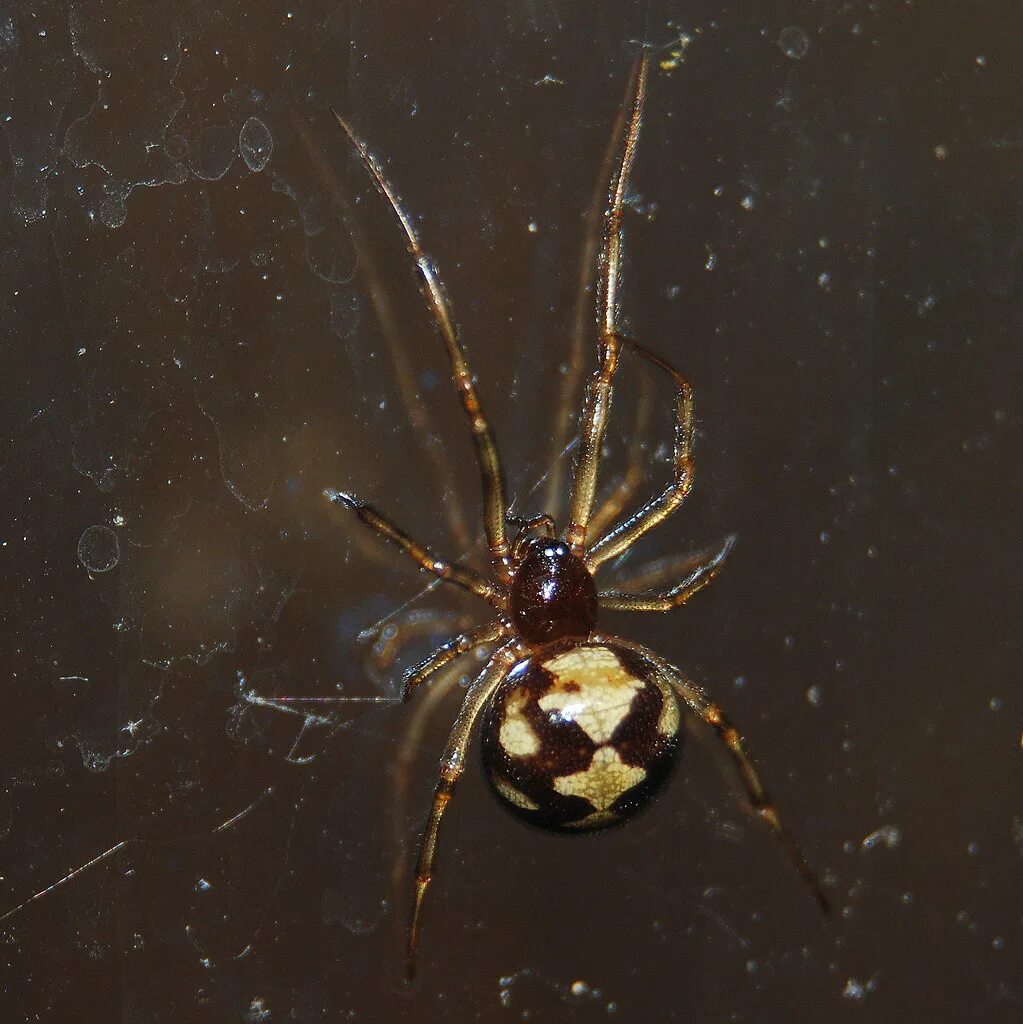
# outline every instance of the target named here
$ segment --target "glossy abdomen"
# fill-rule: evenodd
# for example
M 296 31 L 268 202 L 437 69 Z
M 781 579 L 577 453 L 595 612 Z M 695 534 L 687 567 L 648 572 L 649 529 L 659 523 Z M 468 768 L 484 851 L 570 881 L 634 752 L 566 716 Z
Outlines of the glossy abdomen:
M 545 648 L 517 665 L 499 689 L 485 715 L 482 733 L 482 754 L 485 774 L 496 794 L 517 815 L 538 826 L 553 830 L 586 831 L 610 827 L 626 820 L 654 797 L 670 772 L 681 738 L 682 716 L 674 692 L 653 663 L 613 643 L 565 641 Z

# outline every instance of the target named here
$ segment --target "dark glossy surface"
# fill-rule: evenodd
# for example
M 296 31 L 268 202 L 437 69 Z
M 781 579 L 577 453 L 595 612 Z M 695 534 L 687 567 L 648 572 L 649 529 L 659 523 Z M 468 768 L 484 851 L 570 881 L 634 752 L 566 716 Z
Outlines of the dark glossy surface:
M 11 907 L 110 850 L 111 855 L 0 924 L 0 1020 L 49 1024 L 205 1024 L 326 1021 L 503 1024 L 523 1018 L 571 1024 L 1018 1023 L 1021 1015 L 1023 812 L 1020 783 L 1023 380 L 1023 36 L 1018 3 L 520 2 L 206 3 L 19 0 L 0 13 L 0 690 L 0 897 Z M 623 571 L 738 534 L 727 568 L 685 608 L 664 616 L 607 616 L 601 627 L 644 643 L 704 683 L 732 715 L 837 909 L 827 926 L 766 831 L 743 812 L 725 760 L 697 729 L 666 792 L 629 826 L 578 843 L 517 826 L 493 801 L 472 759 L 447 818 L 412 992 L 402 989 L 402 944 L 411 867 L 394 864 L 416 842 L 455 705 L 442 703 L 425 729 L 404 799 L 395 799 L 392 769 L 418 706 L 399 704 L 402 668 L 489 612 L 449 587 L 422 594 L 422 574 L 322 499 L 326 486 L 357 493 L 449 558 L 471 549 L 482 501 L 470 442 L 398 231 L 329 113 L 344 111 L 386 165 L 448 287 L 481 394 L 507 462 L 508 496 L 521 516 L 545 510 L 555 416 L 569 365 L 584 218 L 638 39 L 666 46 L 687 33 L 684 58 L 654 68 L 626 224 L 622 309 L 629 331 L 684 370 L 696 389 L 696 485 L 683 510 L 632 554 Z M 638 382 L 651 379 L 651 419 L 641 428 L 646 500 L 669 479 L 671 389 L 626 354 L 612 409 L 606 485 L 618 477 L 637 422 Z M 368 663 L 360 633 L 391 613 L 416 615 L 421 638 L 389 669 Z M 387 697 L 393 704 L 264 702 L 301 697 Z M 412 427 L 407 393 L 423 397 L 426 427 Z M 592 372 L 596 345 L 586 334 L 582 370 Z
M 573 554 L 564 543 L 537 537 L 531 540 L 523 557 L 516 569 L 510 592 L 510 611 L 518 632 L 527 643 L 538 646 L 568 637 L 585 637 L 593 630 L 597 617 L 597 601 L 594 580 L 581 560 Z

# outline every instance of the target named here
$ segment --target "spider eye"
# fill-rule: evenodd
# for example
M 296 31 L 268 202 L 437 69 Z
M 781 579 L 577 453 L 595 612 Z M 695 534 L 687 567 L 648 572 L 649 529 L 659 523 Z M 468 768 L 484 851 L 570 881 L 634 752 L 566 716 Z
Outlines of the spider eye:
M 567 637 L 587 637 L 596 624 L 597 596 L 593 579 L 582 560 L 573 554 L 565 544 L 537 540 L 529 545 L 516 570 L 511 592 L 511 613 L 519 634 L 528 643 L 537 646 Z

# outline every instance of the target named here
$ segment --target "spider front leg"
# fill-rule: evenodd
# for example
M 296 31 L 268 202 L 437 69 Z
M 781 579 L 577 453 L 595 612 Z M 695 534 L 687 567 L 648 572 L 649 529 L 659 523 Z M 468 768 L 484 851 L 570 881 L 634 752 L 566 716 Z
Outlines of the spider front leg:
M 420 843 L 412 908 L 407 933 L 406 960 L 407 975 L 410 981 L 414 974 L 419 922 L 424 896 L 431 880 L 439 829 L 444 812 L 451 799 L 456 782 L 464 770 L 466 752 L 474 723 L 482 710 L 508 674 L 512 667 L 524 654 L 519 641 L 512 641 L 497 651 L 481 672 L 466 694 L 451 732 L 443 755 L 440 762 L 439 777 L 427 823 Z
M 335 119 L 357 151 L 364 166 L 395 215 L 405 235 L 424 298 L 447 352 L 453 384 L 468 422 L 481 477 L 484 525 L 493 566 L 499 578 L 506 582 L 510 579 L 510 551 L 507 536 L 505 483 L 501 461 L 492 429 L 483 411 L 465 352 L 458 333 L 442 280 L 431 259 L 423 248 L 410 216 L 405 210 L 395 190 L 364 142 L 335 110 Z
M 468 567 L 438 559 L 430 550 L 416 541 L 369 505 L 347 493 L 329 489 L 323 493 L 334 504 L 352 510 L 363 524 L 393 543 L 413 559 L 421 568 L 443 580 L 460 586 L 486 601 L 496 608 L 503 610 L 506 602 L 502 592 L 482 576 Z
M 568 524 L 564 536 L 574 554 L 581 556 L 584 552 L 595 499 L 599 463 L 613 392 L 613 384 L 623 343 L 617 329 L 618 299 L 622 250 L 622 218 L 627 190 L 638 143 L 645 100 L 649 58 L 645 50 L 636 65 L 630 82 L 631 112 L 617 171 L 611 181 L 604 223 L 604 240 L 601 252 L 598 280 L 599 352 L 600 365 L 587 388 L 580 434 L 579 450 L 572 481 Z

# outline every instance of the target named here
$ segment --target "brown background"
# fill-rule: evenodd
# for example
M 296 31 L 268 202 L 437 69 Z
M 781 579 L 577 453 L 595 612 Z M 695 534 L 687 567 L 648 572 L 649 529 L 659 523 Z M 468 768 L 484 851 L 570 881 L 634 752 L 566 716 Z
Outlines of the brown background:
M 1023 111 L 1015 5 L 818 3 L 522 3 L 235 3 L 18 3 L 0 15 L 2 403 L 0 912 L 125 840 L 125 847 L 0 924 L 4 1021 L 848 1021 L 1019 1020 L 1023 1011 L 1018 578 Z M 430 724 L 404 809 L 394 804 L 391 769 L 414 708 L 351 702 L 311 705 L 323 722 L 255 704 L 242 694 L 395 697 L 397 671 L 371 672 L 357 633 L 421 592 L 417 573 L 324 505 L 324 486 L 351 487 L 447 552 L 455 509 L 478 521 L 478 484 L 465 431 L 393 222 L 346 149 L 328 109 L 345 111 L 388 166 L 446 280 L 504 453 L 516 510 L 540 511 L 571 327 L 585 212 L 632 59 L 643 40 L 669 52 L 682 31 L 693 38 L 676 69 L 655 72 L 627 226 L 624 316 L 631 332 L 686 369 L 697 389 L 698 485 L 685 510 L 645 543 L 637 559 L 701 546 L 735 530 L 740 542 L 715 586 L 671 617 L 620 616 L 607 624 L 683 665 L 731 710 L 838 908 L 826 925 L 768 836 L 744 815 L 714 744 L 694 733 L 672 787 L 647 814 L 617 833 L 575 842 L 530 831 L 497 808 L 472 764 L 446 822 L 416 988 L 401 988 L 400 948 L 409 878 L 392 885 L 396 840 L 415 841 L 451 707 Z M 436 592 L 410 606 L 444 613 L 405 660 L 479 610 L 456 595 Z M 627 363 L 615 410 L 609 481 L 630 438 L 639 372 Z M 666 476 L 667 413 L 651 422 L 643 460 L 653 490 Z M 427 404 L 429 426 L 415 430 L 393 373 L 398 358 Z

